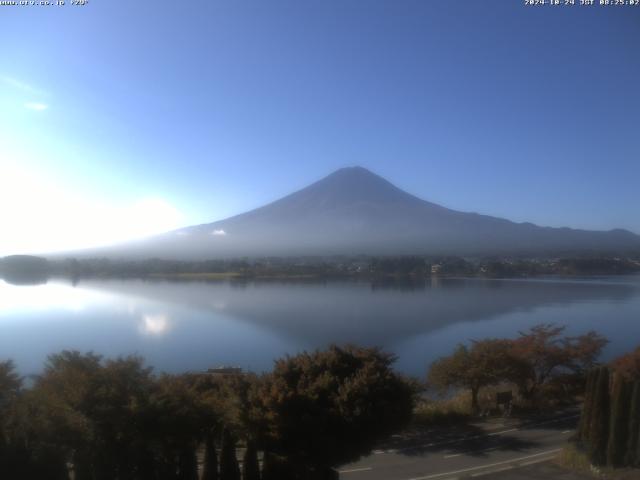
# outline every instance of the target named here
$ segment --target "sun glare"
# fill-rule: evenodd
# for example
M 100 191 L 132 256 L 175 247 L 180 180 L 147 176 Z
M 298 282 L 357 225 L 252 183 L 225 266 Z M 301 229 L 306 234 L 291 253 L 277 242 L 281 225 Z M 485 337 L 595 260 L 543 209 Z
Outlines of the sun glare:
M 95 198 L 87 199 L 30 172 L 15 168 L 4 168 L 0 177 L 0 216 L 3 222 L 3 232 L 0 238 L 0 255 L 23 253 L 44 253 L 107 245 L 159 233 L 178 228 L 182 218 L 180 212 L 166 201 L 160 198 L 141 198 L 128 204 L 115 205 L 106 200 Z

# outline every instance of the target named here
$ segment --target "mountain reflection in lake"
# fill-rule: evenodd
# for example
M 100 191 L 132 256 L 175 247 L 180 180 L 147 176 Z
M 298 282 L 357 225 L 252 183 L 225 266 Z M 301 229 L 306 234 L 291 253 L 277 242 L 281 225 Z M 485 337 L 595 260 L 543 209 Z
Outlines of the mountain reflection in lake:
M 590 329 L 598 330 L 612 341 L 605 351 L 607 358 L 640 344 L 640 276 L 615 278 L 532 280 L 436 279 L 415 283 L 318 282 L 178 282 L 133 280 L 83 281 L 74 286 L 59 280 L 42 285 L 24 286 L 10 285 L 0 280 L 0 358 L 13 358 L 23 374 L 38 373 L 47 354 L 64 349 L 92 350 L 108 356 L 139 354 L 159 370 L 174 372 L 205 369 L 218 364 L 231 364 L 257 371 L 270 370 L 273 359 L 286 354 L 325 346 L 331 342 L 381 346 L 399 355 L 398 368 L 412 375 L 423 376 L 429 363 L 439 356 L 449 353 L 457 343 L 493 336 L 516 336 L 517 332 L 538 323 L 554 322 L 567 325 L 569 334 L 578 334 Z

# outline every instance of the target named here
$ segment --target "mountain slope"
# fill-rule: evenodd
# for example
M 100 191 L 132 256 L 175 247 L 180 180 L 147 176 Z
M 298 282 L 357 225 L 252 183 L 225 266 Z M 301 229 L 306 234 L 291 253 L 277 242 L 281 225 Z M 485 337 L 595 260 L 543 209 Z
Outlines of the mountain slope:
M 230 256 L 296 255 L 367 254 L 449 254 L 453 255 L 526 254 L 536 255 L 586 252 L 615 252 L 640 251 L 640 237 L 622 229 L 605 232 L 543 227 L 527 223 L 517 223 L 494 217 L 451 210 L 408 194 L 384 179 L 361 167 L 353 167 L 339 170 L 305 188 L 260 208 L 220 221 L 185 228 L 112 250 L 111 254 L 119 256 L 154 256 L 166 258 L 206 258 Z

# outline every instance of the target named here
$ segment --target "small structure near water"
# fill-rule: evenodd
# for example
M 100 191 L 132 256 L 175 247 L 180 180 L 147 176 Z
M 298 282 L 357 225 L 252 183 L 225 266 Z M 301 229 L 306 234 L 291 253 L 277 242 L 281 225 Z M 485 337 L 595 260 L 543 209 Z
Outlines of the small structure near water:
M 221 367 L 211 368 L 207 369 L 206 373 L 213 376 L 218 377 L 226 377 L 243 375 L 243 371 L 241 367 L 223 366 L 219 366 Z

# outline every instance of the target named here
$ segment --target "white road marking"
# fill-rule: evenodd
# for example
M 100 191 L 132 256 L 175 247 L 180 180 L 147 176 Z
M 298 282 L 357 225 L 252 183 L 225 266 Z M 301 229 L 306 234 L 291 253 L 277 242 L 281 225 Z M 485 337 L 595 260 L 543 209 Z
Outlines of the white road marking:
M 508 470 L 513 469 L 513 466 L 505 466 L 507 467 L 503 467 L 485 472 L 481 472 L 473 474 L 471 474 L 471 477 L 477 477 L 496 473 Z
M 554 457 L 548 457 L 550 458 L 545 458 L 527 461 L 528 462 L 522 462 L 518 465 L 521 467 L 531 465 L 548 461 L 552 459 Z
M 520 430 L 517 428 L 513 428 L 511 429 L 505 430 L 497 432 L 486 434 L 486 436 L 491 436 L 500 435 L 506 433 L 514 432 Z
M 526 428 L 534 427 L 551 423 L 555 423 L 574 418 L 580 417 L 580 414 L 548 420 L 532 424 L 525 424 L 519 427 L 497 432 L 487 433 L 440 442 L 434 442 L 416 445 L 399 449 L 381 450 L 372 451 L 374 454 L 395 453 L 415 450 L 417 449 L 458 443 L 483 438 L 490 436 L 502 435 L 503 434 L 522 430 Z
M 476 470 L 486 469 L 497 466 L 511 464 L 537 457 L 544 455 L 550 455 L 562 451 L 559 447 L 558 449 L 551 450 L 530 455 L 499 462 L 458 470 L 456 471 L 446 472 L 419 477 L 415 477 L 408 480 L 425 480 L 452 475 L 469 472 Z
M 566 430 L 561 433 L 563 434 L 567 434 L 572 432 L 574 430 Z
M 357 472 L 368 471 L 372 470 L 372 467 L 363 467 L 361 468 L 356 468 L 344 470 L 339 470 L 338 473 L 342 474 L 353 473 Z
M 494 451 L 499 449 L 502 447 L 492 447 L 490 448 L 478 450 L 471 450 L 464 452 L 455 454 L 445 455 L 443 458 L 445 459 L 452 458 L 464 455 L 471 454 L 476 454 Z

